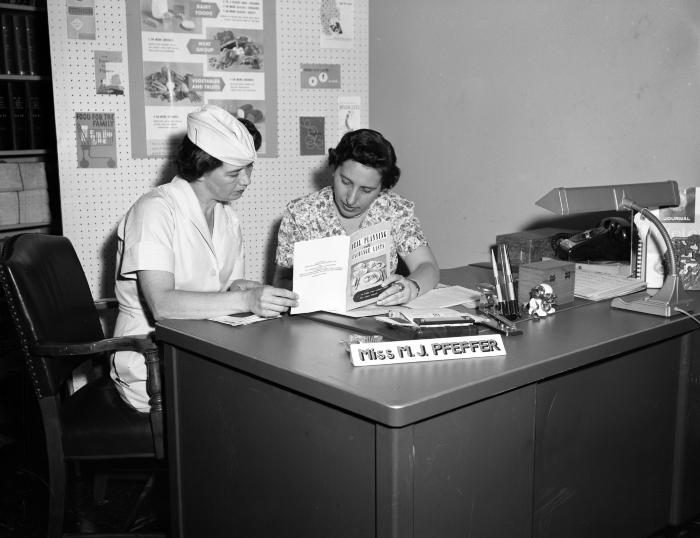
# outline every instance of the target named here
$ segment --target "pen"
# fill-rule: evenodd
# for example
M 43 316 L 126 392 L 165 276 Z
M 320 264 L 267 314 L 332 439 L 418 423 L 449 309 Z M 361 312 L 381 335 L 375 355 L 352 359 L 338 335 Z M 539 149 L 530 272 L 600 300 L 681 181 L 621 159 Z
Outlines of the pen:
M 473 319 L 461 316 L 445 316 L 441 317 L 421 318 L 413 318 L 414 323 L 422 326 L 429 325 L 456 324 L 473 324 Z
M 380 293 L 387 290 L 388 289 L 393 285 L 395 284 L 399 287 L 401 291 L 406 288 L 404 286 L 401 282 L 395 281 L 385 285 L 381 285 L 380 289 Z
M 393 319 L 395 320 L 399 320 L 400 322 L 413 323 L 411 319 L 410 319 L 402 312 L 401 311 L 389 310 L 387 314 L 388 317 Z
M 492 265 L 493 269 L 494 277 L 494 282 L 497 295 L 498 302 L 501 303 L 503 302 L 503 298 L 500 285 L 498 273 L 498 269 L 495 256 L 494 255 L 493 250 L 491 250 Z
M 500 244 L 498 247 L 501 261 L 503 268 L 504 277 L 506 288 L 507 301 L 515 300 L 515 294 L 512 275 L 507 250 L 507 244 Z

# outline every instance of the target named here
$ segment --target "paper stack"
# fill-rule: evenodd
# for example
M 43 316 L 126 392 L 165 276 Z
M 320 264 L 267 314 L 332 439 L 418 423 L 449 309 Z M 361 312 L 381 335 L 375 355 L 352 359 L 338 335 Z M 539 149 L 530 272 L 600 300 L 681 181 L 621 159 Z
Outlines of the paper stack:
M 646 282 L 630 277 L 586 270 L 576 270 L 574 296 L 580 298 L 596 301 L 612 298 L 640 291 L 646 289 Z
M 423 295 L 406 304 L 410 308 L 423 309 L 430 308 L 449 307 L 459 305 L 463 305 L 469 308 L 474 308 L 478 307 L 481 292 L 455 285 L 451 286 L 446 286 L 439 283 L 437 287 L 427 292 Z

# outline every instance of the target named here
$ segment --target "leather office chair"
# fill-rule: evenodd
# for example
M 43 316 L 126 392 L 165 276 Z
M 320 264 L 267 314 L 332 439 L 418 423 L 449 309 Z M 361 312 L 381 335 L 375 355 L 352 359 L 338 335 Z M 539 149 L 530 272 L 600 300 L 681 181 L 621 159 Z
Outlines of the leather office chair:
M 62 536 L 67 482 L 67 463 L 93 460 L 164 459 L 162 404 L 160 389 L 160 367 L 157 347 L 147 335 L 105 339 L 99 316 L 80 262 L 70 241 L 66 237 L 29 233 L 10 237 L 4 244 L 0 256 L 0 283 L 5 294 L 12 319 L 18 334 L 25 364 L 33 391 L 39 403 L 46 443 L 50 486 L 48 532 L 49 538 Z M 108 364 L 110 353 L 121 350 L 134 350 L 145 354 L 148 371 L 148 388 L 151 406 L 150 414 L 138 412 L 126 404 L 119 395 L 106 368 L 101 376 L 69 395 L 66 385 L 76 367 L 85 361 L 104 360 Z M 151 475 L 146 487 L 150 489 L 153 479 Z

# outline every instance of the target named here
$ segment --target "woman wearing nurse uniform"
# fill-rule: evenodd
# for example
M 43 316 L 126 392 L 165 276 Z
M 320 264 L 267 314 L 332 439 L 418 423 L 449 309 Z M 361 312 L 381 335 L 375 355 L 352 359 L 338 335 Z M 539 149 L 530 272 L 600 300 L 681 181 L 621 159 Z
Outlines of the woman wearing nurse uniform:
M 187 117 L 187 130 L 176 159 L 178 174 L 170 183 L 157 187 L 140 198 L 131 208 L 119 224 L 115 292 L 120 305 L 114 336 L 148 333 L 153 330 L 155 321 L 168 318 L 201 319 L 241 312 L 250 312 L 267 317 L 276 316 L 296 305 L 296 293 L 244 279 L 244 253 L 239 218 L 229 203 L 241 197 L 251 180 L 251 174 L 260 142 L 260 134 L 252 123 L 239 121 L 223 109 L 209 104 Z M 122 397 L 139 411 L 148 411 L 148 396 L 146 392 L 146 368 L 143 356 L 133 352 L 114 353 L 111 375 Z

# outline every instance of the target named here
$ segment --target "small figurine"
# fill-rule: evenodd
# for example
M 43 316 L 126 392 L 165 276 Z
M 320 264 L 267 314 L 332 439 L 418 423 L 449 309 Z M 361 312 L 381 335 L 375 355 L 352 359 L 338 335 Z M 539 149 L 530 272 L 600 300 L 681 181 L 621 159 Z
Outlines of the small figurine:
M 556 297 L 551 286 L 548 284 L 543 283 L 531 289 L 530 298 L 528 305 L 528 314 L 532 316 L 535 320 L 546 316 L 555 312 L 554 306 Z

